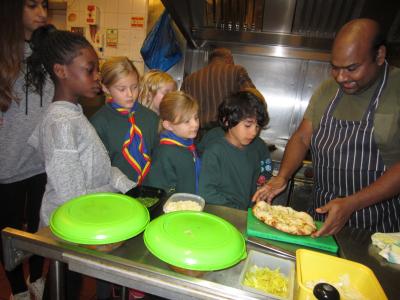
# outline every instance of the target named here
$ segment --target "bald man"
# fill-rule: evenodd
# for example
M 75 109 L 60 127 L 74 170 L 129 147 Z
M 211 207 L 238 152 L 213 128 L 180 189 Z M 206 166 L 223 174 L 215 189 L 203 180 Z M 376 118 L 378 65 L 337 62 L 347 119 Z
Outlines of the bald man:
M 340 231 L 343 226 L 362 228 L 375 232 L 400 232 L 400 69 L 389 66 L 386 61 L 386 48 L 379 24 L 370 19 L 355 19 L 344 25 L 337 34 L 333 45 L 331 59 L 331 74 L 333 78 L 323 83 L 312 96 L 302 122 L 287 144 L 279 173 L 254 195 L 253 201 L 265 200 L 269 202 L 286 187 L 288 181 L 300 166 L 308 150 L 311 149 L 314 171 L 314 183 L 313 194 L 314 208 L 311 212 L 316 220 L 326 221 L 320 230 L 313 236 L 331 235 Z
M 187 76 L 182 83 L 181 90 L 189 94 L 199 101 L 200 109 L 199 108 L 200 127 L 206 131 L 218 125 L 217 118 L 217 113 L 218 107 L 225 97 L 229 96 L 236 93 L 241 90 L 247 88 L 255 88 L 255 87 L 244 67 L 234 64 L 234 60 L 231 51 L 226 48 L 216 48 L 210 53 L 209 60 L 209 64 L 203 68 Z

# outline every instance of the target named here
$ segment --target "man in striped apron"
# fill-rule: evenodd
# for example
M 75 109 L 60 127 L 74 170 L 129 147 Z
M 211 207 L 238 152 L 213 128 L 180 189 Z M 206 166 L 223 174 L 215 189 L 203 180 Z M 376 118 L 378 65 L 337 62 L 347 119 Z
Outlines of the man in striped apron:
M 314 209 L 312 213 L 315 219 L 325 221 L 324 226 L 313 235 L 318 236 L 335 234 L 345 225 L 352 227 L 361 228 L 376 232 L 400 232 L 400 70 L 389 66 L 385 59 L 386 49 L 379 26 L 375 21 L 368 19 L 356 19 L 344 25 L 337 35 L 333 45 L 331 62 L 333 79 L 324 82 L 314 94 L 306 111 L 302 122 L 287 144 L 279 173 L 254 195 L 253 201 L 264 200 L 271 202 L 273 197 L 285 189 L 289 179 L 297 170 L 309 149 L 312 155 L 315 181 L 313 191 Z

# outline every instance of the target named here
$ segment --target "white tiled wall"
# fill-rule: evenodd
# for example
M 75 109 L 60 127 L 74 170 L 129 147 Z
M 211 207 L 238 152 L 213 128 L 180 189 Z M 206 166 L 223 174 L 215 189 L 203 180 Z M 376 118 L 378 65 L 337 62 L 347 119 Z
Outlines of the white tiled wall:
M 140 49 L 145 38 L 146 34 L 148 4 L 148 0 L 68 0 L 67 13 L 67 29 L 71 31 L 71 27 L 84 27 L 85 36 L 93 45 L 97 51 L 100 58 L 106 58 L 112 56 L 126 56 L 131 59 L 142 74 L 144 70 L 144 64 L 140 53 Z M 99 18 L 97 28 L 97 32 L 99 43 L 92 41 L 88 24 L 86 24 L 86 10 L 88 4 L 97 6 L 99 10 Z M 106 42 L 106 29 L 118 29 L 118 40 L 117 47 L 107 47 Z M 144 17 L 143 28 L 131 27 L 131 17 Z

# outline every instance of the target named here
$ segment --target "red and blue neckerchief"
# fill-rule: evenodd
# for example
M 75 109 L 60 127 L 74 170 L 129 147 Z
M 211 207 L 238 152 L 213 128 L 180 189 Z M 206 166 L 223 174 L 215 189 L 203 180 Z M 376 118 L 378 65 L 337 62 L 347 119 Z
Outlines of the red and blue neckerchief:
M 197 153 L 195 145 L 193 141 L 193 139 L 188 139 L 182 138 L 176 135 L 172 132 L 168 130 L 166 130 L 160 133 L 160 144 L 173 145 L 174 145 L 187 148 L 192 154 L 193 155 L 193 159 L 195 166 L 195 174 L 196 182 L 195 181 L 196 194 L 198 191 L 198 186 L 200 173 L 201 163 L 200 158 Z
M 129 130 L 125 136 L 124 141 L 122 147 L 122 153 L 125 158 L 137 173 L 137 184 L 140 185 L 150 170 L 151 160 L 146 148 L 145 142 L 140 129 L 136 124 L 134 115 L 137 108 L 138 102 L 136 101 L 131 109 L 124 108 L 117 104 L 111 100 L 106 101 L 110 106 L 121 114 L 124 115 L 128 115 L 128 121 L 130 122 L 131 126 Z

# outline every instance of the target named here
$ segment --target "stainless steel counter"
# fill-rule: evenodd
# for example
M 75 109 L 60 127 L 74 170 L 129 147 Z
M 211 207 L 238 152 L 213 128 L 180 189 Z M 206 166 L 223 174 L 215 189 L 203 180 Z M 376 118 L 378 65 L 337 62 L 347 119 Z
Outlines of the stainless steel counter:
M 31 234 L 10 228 L 6 228 L 2 233 L 5 257 L 5 267 L 9 270 L 15 267 L 26 255 L 37 254 L 67 265 L 69 269 L 90 276 L 102 279 L 125 286 L 171 299 L 265 299 L 265 297 L 239 289 L 239 277 L 244 261 L 229 269 L 207 273 L 201 278 L 194 278 L 171 271 L 166 264 L 149 253 L 143 242 L 142 234 L 127 241 L 124 245 L 110 253 L 103 253 L 67 243 L 59 240 L 53 236 L 47 227 L 35 234 Z M 336 237 L 340 247 L 340 256 L 365 264 L 375 272 L 389 299 L 400 299 L 400 290 L 397 283 L 400 273 L 400 267 L 386 263 L 383 258 L 377 255 L 377 249 L 370 245 L 370 234 L 364 231 L 356 230 L 344 230 Z M 246 212 L 224 207 L 208 205 L 205 210 L 222 217 L 229 221 L 244 233 L 246 229 Z M 279 249 L 284 253 L 293 254 L 299 246 L 278 242 L 254 239 L 262 244 Z M 56 280 L 57 294 L 57 299 L 63 299 L 62 288 Z M 258 250 L 273 253 L 269 250 L 263 249 L 248 242 L 248 250 L 256 248 Z M 60 271 L 56 276 L 62 276 Z

